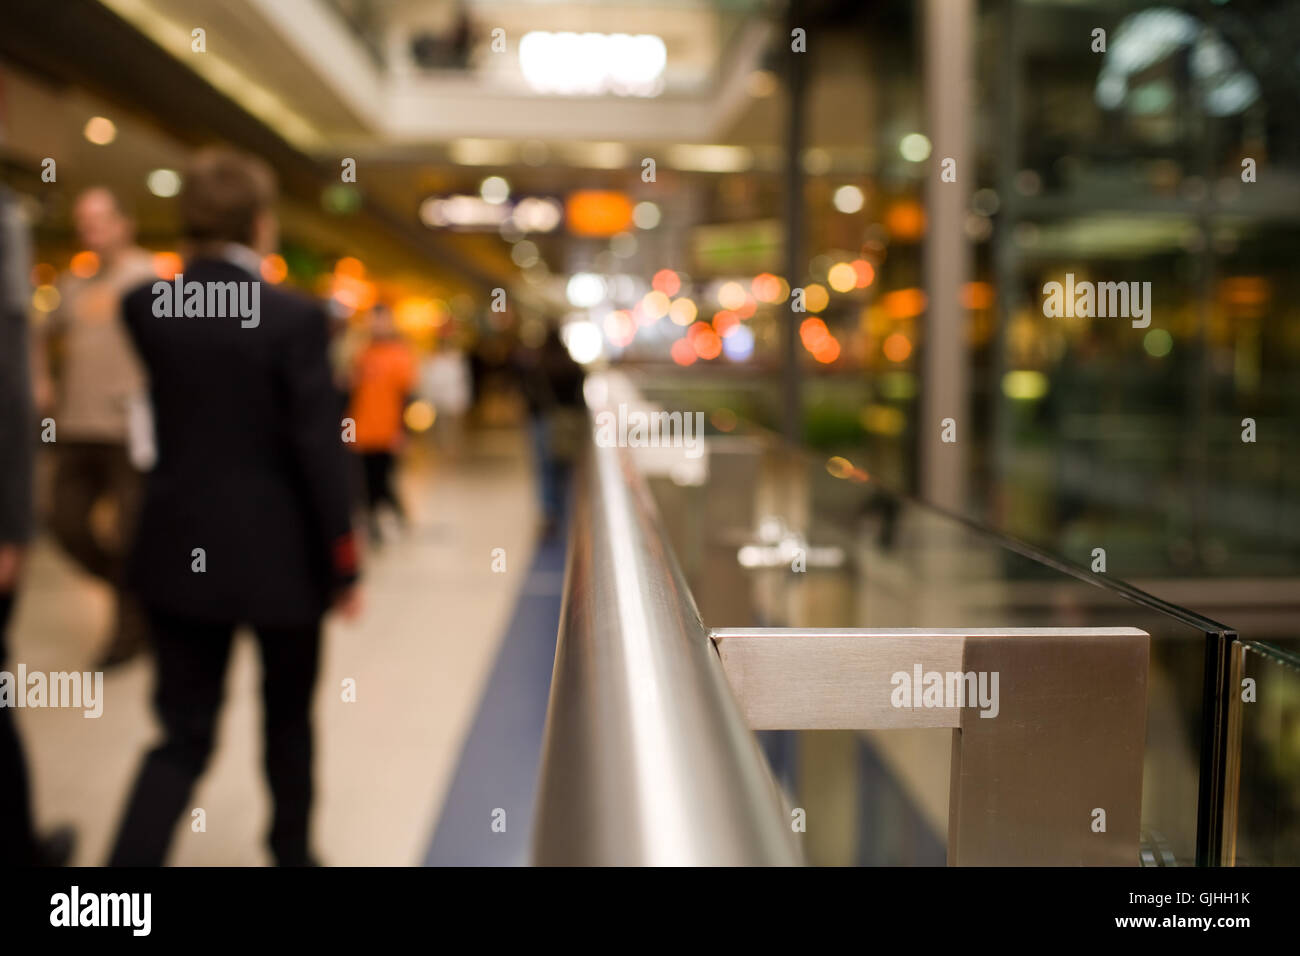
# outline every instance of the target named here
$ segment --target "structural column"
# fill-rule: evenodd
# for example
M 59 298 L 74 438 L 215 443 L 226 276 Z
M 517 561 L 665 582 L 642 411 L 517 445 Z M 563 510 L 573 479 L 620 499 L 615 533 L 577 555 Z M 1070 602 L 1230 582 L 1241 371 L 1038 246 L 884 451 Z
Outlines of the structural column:
M 791 2 L 783 38 L 776 41 L 785 47 L 787 110 L 785 137 L 785 199 L 784 272 L 791 289 L 801 285 L 806 268 L 804 257 L 804 183 L 802 153 L 805 135 L 805 116 L 807 52 L 796 52 L 791 49 L 791 33 L 795 28 L 808 26 L 798 22 L 798 4 Z M 789 307 L 790 299 L 787 304 L 782 331 L 782 429 L 787 441 L 802 445 L 803 419 L 800 371 L 801 351 L 797 332 L 800 316 Z
M 964 226 L 975 169 L 971 146 L 973 66 L 973 0 L 926 0 L 924 11 L 924 62 L 926 126 L 933 148 L 928 167 L 925 192 L 928 223 L 925 244 L 925 282 L 928 302 L 923 351 L 919 432 L 919 492 L 926 501 L 957 511 L 965 511 L 969 444 L 973 438 L 969 389 L 969 350 L 961 288 L 969 280 L 970 256 Z M 942 182 L 940 175 L 944 160 L 955 160 L 956 182 Z M 942 421 L 953 419 L 955 442 L 944 442 Z

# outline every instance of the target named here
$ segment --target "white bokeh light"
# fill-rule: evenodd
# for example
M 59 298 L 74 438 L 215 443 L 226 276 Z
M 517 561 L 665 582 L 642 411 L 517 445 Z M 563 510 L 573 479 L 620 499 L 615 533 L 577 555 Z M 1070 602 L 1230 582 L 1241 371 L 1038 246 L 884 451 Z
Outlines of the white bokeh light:
M 501 176 L 491 176 L 484 179 L 480 186 L 480 194 L 483 200 L 494 205 L 502 204 L 509 198 L 510 190 L 509 183 Z
M 570 303 L 577 308 L 590 308 L 596 306 L 605 299 L 607 293 L 605 283 L 601 277 L 593 273 L 579 272 L 570 277 L 566 287 L 566 295 Z
M 862 190 L 854 185 L 845 185 L 838 188 L 833 195 L 833 203 L 836 209 L 843 213 L 850 214 L 859 212 L 864 204 L 864 196 Z
M 932 148 L 930 140 L 921 133 L 912 133 L 903 137 L 900 142 L 899 149 L 903 158 L 911 162 L 921 162 L 928 158 Z
M 153 170 L 149 173 L 146 181 L 147 187 L 152 194 L 161 198 L 170 198 L 179 194 L 181 186 L 181 178 L 176 170 L 161 168 Z
M 522 36 L 519 46 L 519 64 L 526 82 L 535 92 L 564 95 L 584 95 L 655 96 L 662 91 L 662 80 L 667 60 L 665 44 L 660 37 L 648 34 L 614 34 L 532 31 Z
M 637 228 L 644 230 L 650 230 L 656 228 L 661 222 L 661 211 L 658 205 L 649 201 L 643 201 L 636 204 L 633 211 L 633 221 Z
M 603 351 L 603 335 L 600 329 L 595 323 L 584 320 L 566 324 L 561 331 L 561 337 L 573 360 L 583 365 L 588 365 L 600 358 Z

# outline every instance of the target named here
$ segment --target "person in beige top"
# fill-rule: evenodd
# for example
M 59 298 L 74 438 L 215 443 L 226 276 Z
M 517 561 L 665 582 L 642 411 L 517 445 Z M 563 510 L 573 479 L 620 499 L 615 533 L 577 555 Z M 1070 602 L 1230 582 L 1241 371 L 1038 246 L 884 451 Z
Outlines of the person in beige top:
M 128 450 L 128 439 L 147 405 L 145 376 L 120 316 L 122 297 L 140 284 L 157 279 L 150 255 L 135 245 L 133 224 L 110 191 L 97 187 L 81 194 L 74 207 L 74 223 L 81 244 L 98 257 L 98 271 L 86 278 L 67 276 L 60 286 L 61 300 L 39 335 L 35 388 L 41 415 L 55 419 L 56 474 L 54 479 L 52 529 L 62 548 L 87 572 L 114 589 L 117 606 L 114 629 L 99 666 L 107 668 L 131 658 L 144 646 L 143 616 L 123 589 L 125 558 L 138 510 L 141 479 Z M 116 533 L 107 541 L 92 523 L 92 510 L 105 499 L 114 506 Z

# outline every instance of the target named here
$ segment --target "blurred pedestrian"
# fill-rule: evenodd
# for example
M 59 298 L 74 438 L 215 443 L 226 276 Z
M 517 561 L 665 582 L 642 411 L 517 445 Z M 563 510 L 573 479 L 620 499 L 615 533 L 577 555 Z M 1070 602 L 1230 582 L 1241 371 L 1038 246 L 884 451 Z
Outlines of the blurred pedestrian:
M 439 450 L 449 458 L 455 459 L 462 453 L 465 417 L 470 408 L 472 387 L 470 365 L 463 351 L 450 342 L 444 342 L 440 348 L 421 363 L 419 387 L 420 396 L 436 410 L 434 430 Z
M 260 262 L 276 245 L 274 176 L 261 161 L 223 148 L 198 152 L 184 176 L 179 208 L 185 235 L 192 244 L 183 271 L 186 315 L 168 316 L 171 282 L 141 289 L 127 297 L 123 314 L 148 372 L 157 436 L 157 464 L 149 474 L 129 575 L 147 609 L 158 666 L 154 700 L 164 739 L 147 755 L 130 797 L 109 862 L 115 865 L 161 865 L 175 826 L 210 755 L 235 627 L 251 625 L 262 656 L 265 764 L 275 808 L 268 843 L 279 865 L 312 865 L 309 838 L 313 753 L 311 702 L 319 664 L 322 616 L 331 605 L 350 617 L 358 612 L 356 549 L 350 526 L 347 465 L 327 355 L 327 319 L 319 303 L 260 281 Z M 242 302 L 238 314 L 210 308 L 215 298 Z M 192 287 L 208 305 L 195 317 L 188 306 Z
M 521 351 L 516 361 L 530 418 L 530 427 L 539 500 L 542 514 L 541 533 L 544 540 L 555 536 L 564 512 L 565 496 L 570 467 L 580 447 L 587 427 L 583 394 L 585 375 L 581 366 L 571 357 L 557 329 L 551 326 L 539 349 Z
M 0 187 L 0 459 L 5 463 L 0 469 L 0 668 L 8 661 L 7 636 L 26 545 L 32 533 L 32 480 L 33 448 L 36 434 L 29 374 L 27 323 L 29 258 L 26 230 L 11 195 Z M 0 701 L 0 865 L 64 864 L 72 852 L 72 832 L 65 828 L 41 840 L 34 831 L 27 766 L 14 718 L 13 701 Z M 26 688 L 15 688 L 17 693 L 26 693 Z
M 133 416 L 140 415 L 145 389 L 143 371 L 119 316 L 124 293 L 155 276 L 151 256 L 134 244 L 133 224 L 109 190 L 95 187 L 79 195 L 73 210 L 74 224 L 91 274 L 65 276 L 60 284 L 60 303 L 38 334 L 35 378 L 39 412 L 54 417 L 56 469 L 53 488 L 52 531 L 61 546 L 80 568 L 112 588 L 115 605 L 112 632 L 96 668 L 105 669 L 129 660 L 144 647 L 145 624 L 138 605 L 124 588 L 125 558 L 138 510 L 141 481 L 127 445 Z M 103 501 L 112 504 L 116 528 L 111 540 L 104 540 L 94 527 L 93 512 Z M 56 352 L 60 369 L 55 389 L 50 364 Z
M 386 505 L 403 524 L 406 516 L 393 487 L 393 474 L 397 457 L 405 438 L 404 412 L 416 384 L 417 365 L 411 349 L 398 333 L 391 310 L 382 305 L 375 305 L 369 316 L 369 339 L 354 361 L 351 400 L 347 414 L 355 423 L 355 441 L 350 446 L 362 457 L 367 516 L 372 540 L 379 543 L 382 536 L 378 520 L 380 508 Z

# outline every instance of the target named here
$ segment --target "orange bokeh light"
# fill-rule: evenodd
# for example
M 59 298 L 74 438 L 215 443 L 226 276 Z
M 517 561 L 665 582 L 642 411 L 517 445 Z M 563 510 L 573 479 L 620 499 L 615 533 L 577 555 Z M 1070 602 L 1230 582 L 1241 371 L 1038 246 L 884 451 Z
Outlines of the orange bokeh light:
M 183 269 L 183 260 L 176 252 L 160 252 L 153 255 L 152 262 L 155 273 L 159 278 L 170 281 Z
M 612 236 L 629 229 L 633 222 L 633 204 L 625 194 L 616 191 L 600 190 L 580 190 L 569 194 L 566 200 L 566 219 L 569 231 L 575 235 L 600 238 Z
M 906 360 L 912 354 L 912 343 L 902 332 L 894 332 L 885 339 L 882 345 L 882 350 L 886 358 L 893 362 L 900 363 Z
M 924 234 L 926 226 L 925 212 L 918 202 L 911 200 L 904 200 L 894 203 L 888 210 L 885 217 L 885 227 L 893 238 L 906 241 L 913 241 L 921 238 Z
M 675 341 L 670 349 L 670 354 L 673 361 L 677 364 L 683 366 L 688 366 L 694 363 L 697 359 L 696 352 L 687 338 L 682 338 Z
M 365 273 L 365 268 L 361 261 L 354 257 L 343 257 L 336 262 L 334 272 L 339 276 L 355 279 L 360 279 L 364 277 Z
M 713 328 L 707 323 L 697 322 L 688 329 L 686 340 L 688 341 L 698 357 L 708 360 L 714 359 L 720 355 L 722 350 L 721 338 Z
M 775 303 L 781 299 L 781 280 L 775 275 L 768 273 L 763 273 L 756 276 L 751 282 L 751 290 L 755 298 L 765 303 Z
M 331 297 L 347 308 L 358 311 L 364 311 L 372 308 L 378 298 L 376 286 L 370 282 L 344 275 L 336 274 L 332 282 Z
M 864 288 L 868 287 L 873 283 L 875 276 L 875 271 L 873 265 L 867 260 L 863 259 L 853 260 L 851 264 L 856 274 L 857 279 L 856 284 L 856 288 Z
M 973 310 L 990 308 L 994 301 L 994 291 L 992 285 L 987 282 L 969 282 L 962 287 L 962 301 L 965 308 Z
M 80 278 L 89 278 L 95 275 L 99 269 L 99 258 L 97 254 L 91 251 L 85 250 L 75 254 L 71 259 L 69 268 L 74 275 Z
M 900 319 L 911 318 L 921 314 L 925 310 L 927 303 L 927 298 L 924 292 L 918 288 L 906 288 L 889 293 L 882 298 L 881 303 L 887 316 L 892 319 Z
M 718 335 L 724 337 L 736 328 L 740 323 L 740 319 L 735 312 L 727 310 L 722 310 L 714 314 L 712 324 L 714 329 Z
M 829 335 L 820 341 L 812 353 L 815 360 L 823 364 L 830 364 L 837 360 L 841 352 L 840 344 L 834 337 Z
M 800 338 L 806 349 L 810 351 L 815 351 L 818 345 L 829 336 L 828 328 L 822 319 L 815 317 L 811 317 L 804 320 L 800 326 Z
M 272 254 L 263 258 L 260 269 L 263 279 L 273 284 L 277 284 L 284 281 L 288 274 L 288 266 L 283 257 L 277 254 Z

